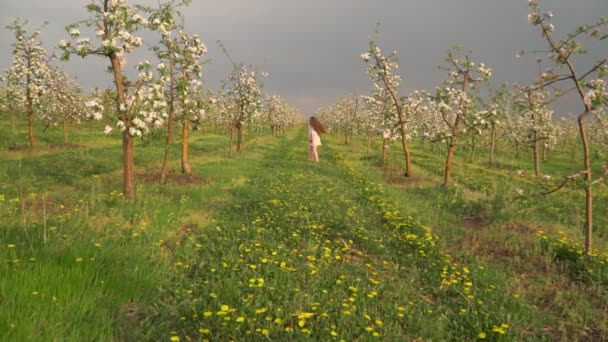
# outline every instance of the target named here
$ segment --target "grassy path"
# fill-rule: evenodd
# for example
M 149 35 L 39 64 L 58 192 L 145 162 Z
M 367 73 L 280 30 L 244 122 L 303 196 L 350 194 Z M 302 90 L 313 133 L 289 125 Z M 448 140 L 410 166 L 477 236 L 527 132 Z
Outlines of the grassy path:
M 266 337 L 272 340 L 413 340 L 418 339 L 455 340 L 531 338 L 543 321 L 519 301 L 505 293 L 501 271 L 458 265 L 436 245 L 436 239 L 427 228 L 398 211 L 394 204 L 386 200 L 380 187 L 359 173 L 339 155 L 325 147 L 319 165 L 307 161 L 304 131 L 291 133 L 276 146 L 266 148 L 261 158 L 248 166 L 257 171 L 250 174 L 242 185 L 231 190 L 230 201 L 214 212 L 212 225 L 195 226 L 185 231 L 181 241 L 185 249 L 198 247 L 199 252 L 175 256 L 175 281 L 180 287 L 165 293 L 154 315 L 146 320 L 148 337 L 178 340 L 258 340 Z
M 458 224 L 452 209 L 460 206 L 475 214 L 464 194 L 484 191 L 473 183 L 469 191 L 439 192 L 435 186 L 421 183 L 409 188 L 394 188 L 370 163 L 370 159 L 326 136 L 321 152 L 322 163 L 316 165 L 307 160 L 305 128 L 277 138 L 262 135 L 248 140 L 243 153 L 226 160 L 226 136 L 214 133 L 199 136 L 193 141 L 191 161 L 199 181 L 161 185 L 139 181 L 136 201 L 125 201 L 118 192 L 120 175 L 119 149 L 107 137 L 90 149 L 23 152 L 0 161 L 0 217 L 5 225 L 0 234 L 0 340 L 201 341 L 317 340 L 321 341 L 486 340 L 548 340 L 564 336 L 585 339 L 579 332 L 592 324 L 600 309 L 576 296 L 576 283 L 569 289 L 552 291 L 553 276 L 544 279 L 520 276 L 521 267 L 535 267 L 522 258 L 516 266 L 508 259 L 489 259 L 471 238 L 486 233 L 482 241 L 509 248 L 518 242 L 514 235 L 497 235 L 491 226 L 471 233 Z M 137 146 L 138 172 L 150 174 L 158 168 L 163 146 L 149 142 Z M 568 305 L 568 301 L 576 301 L 565 320 L 555 311 Z M 601 335 L 589 330 L 590 338 Z

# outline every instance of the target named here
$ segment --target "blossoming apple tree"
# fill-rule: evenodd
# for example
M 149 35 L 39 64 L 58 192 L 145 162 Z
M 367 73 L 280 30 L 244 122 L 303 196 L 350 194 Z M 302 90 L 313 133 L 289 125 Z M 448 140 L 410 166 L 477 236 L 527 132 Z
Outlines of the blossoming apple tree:
M 540 149 L 550 148 L 556 141 L 555 130 L 553 122 L 553 112 L 549 107 L 548 93 L 540 89 L 534 90 L 530 87 L 524 87 L 514 101 L 511 125 L 514 135 L 519 137 L 519 141 L 532 149 L 532 153 L 536 178 L 540 176 Z
M 246 125 L 252 122 L 256 116 L 260 116 L 261 102 L 261 87 L 258 80 L 259 74 L 255 71 L 250 71 L 242 64 L 233 64 L 234 68 L 232 73 L 223 81 L 221 100 L 224 101 L 223 113 L 228 119 L 230 126 L 230 134 L 229 157 L 232 153 L 233 137 L 235 129 L 237 134 L 237 141 L 236 152 L 242 152 L 243 132 Z
M 380 110 L 384 115 L 386 125 L 399 128 L 400 139 L 405 161 L 405 171 L 404 176 L 408 177 L 412 176 L 411 159 L 408 144 L 408 134 L 407 119 L 402 106 L 401 100 L 398 94 L 398 90 L 401 83 L 401 77 L 395 72 L 398 68 L 398 54 L 395 52 L 385 57 L 373 39 L 369 42 L 370 48 L 367 52 L 363 53 L 360 57 L 368 64 L 367 73 L 370 77 L 374 86 L 372 97 L 375 102 L 376 109 Z M 392 130 L 392 127 L 389 131 L 385 131 L 385 142 Z M 383 109 L 384 105 L 380 102 L 385 102 L 388 106 Z
M 146 133 L 152 128 L 161 126 L 164 122 L 165 116 L 164 86 L 155 79 L 148 61 L 137 63 L 138 79 L 134 82 L 128 81 L 124 69 L 127 55 L 143 44 L 143 39 L 133 34 L 138 30 L 149 26 L 149 21 L 140 14 L 142 7 L 129 5 L 123 0 L 101 0 L 88 4 L 86 8 L 90 16 L 86 20 L 66 26 L 70 39 L 59 41 L 59 48 L 63 50 L 62 59 L 67 60 L 74 54 L 81 57 L 100 56 L 108 60 L 116 88 L 115 109 L 115 125 L 121 130 L 123 158 L 123 193 L 126 199 L 133 199 L 135 195 L 134 150 L 133 139 Z M 99 99 L 93 99 L 86 103 L 90 117 L 98 119 L 102 118 L 103 107 Z M 80 30 L 82 26 L 96 29 L 95 35 L 96 45 L 90 37 L 82 37 Z M 106 126 L 106 132 L 112 131 L 113 126 Z
M 436 115 L 437 121 L 433 132 L 427 132 L 432 135 L 431 139 L 438 139 L 447 143 L 448 147 L 445 164 L 443 186 L 448 186 L 450 181 L 453 158 L 457 147 L 461 139 L 469 133 L 480 134 L 482 130 L 488 127 L 488 121 L 485 116 L 491 113 L 479 109 L 471 90 L 475 90 L 481 82 L 486 81 L 491 74 L 491 70 L 482 63 L 474 64 L 467 55 L 460 59 L 458 48 L 448 51 L 447 63 L 448 77 L 444 82 L 444 86 L 436 88 L 437 111 Z
M 549 193 L 559 190 L 575 179 L 582 179 L 582 188 L 585 193 L 585 253 L 592 253 L 593 209 L 593 185 L 604 182 L 608 174 L 608 167 L 604 165 L 604 173 L 597 178 L 593 178 L 593 172 L 590 139 L 588 133 L 588 119 L 594 116 L 603 120 L 606 116 L 606 109 L 608 105 L 608 92 L 606 88 L 606 80 L 608 73 L 608 57 L 601 58 L 589 65 L 581 68 L 582 61 L 576 63 L 578 56 L 589 52 L 582 44 L 582 39 L 586 37 L 592 40 L 603 40 L 608 38 L 608 34 L 602 32 L 608 25 L 608 18 L 601 18 L 594 23 L 580 26 L 560 40 L 554 33 L 555 26 L 550 22 L 553 16 L 553 11 L 543 12 L 538 1 L 534 0 L 528 0 L 530 11 L 528 18 L 530 24 L 539 29 L 547 47 L 546 53 L 555 68 L 549 68 L 539 77 L 537 89 L 546 88 L 555 84 L 566 83 L 573 87 L 580 104 L 581 111 L 576 118 L 583 151 L 582 170 L 578 172 L 565 177 L 563 183 Z
M 57 67 L 51 67 L 49 71 L 50 76 L 46 82 L 47 91 L 41 100 L 41 108 L 38 113 L 41 121 L 45 123 L 47 127 L 61 125 L 64 145 L 68 143 L 68 125 L 79 124 L 85 117 L 85 106 L 86 98 L 76 80 Z
M 200 98 L 204 92 L 201 80 L 202 74 L 201 58 L 208 52 L 206 46 L 197 35 L 189 35 L 183 32 L 183 24 L 178 24 L 175 19 L 182 15 L 177 9 L 178 3 L 168 3 L 161 6 L 160 10 L 156 11 L 150 18 L 151 27 L 162 35 L 159 44 L 153 48 L 157 57 L 161 62 L 156 67 L 167 86 L 165 93 L 168 105 L 168 115 L 166 123 L 166 135 L 165 150 L 160 175 L 161 184 L 165 181 L 168 170 L 169 148 L 172 144 L 173 126 L 175 120 L 182 125 L 182 147 L 181 164 L 182 172 L 191 175 L 192 171 L 189 161 L 189 134 L 192 122 L 200 121 L 200 116 L 205 116 L 205 111 L 202 107 Z
M 497 139 L 499 131 L 504 128 L 504 124 L 509 113 L 510 99 L 510 93 L 506 84 L 503 84 L 498 90 L 494 91 L 491 90 L 491 99 L 488 108 L 488 119 L 490 127 L 489 140 L 490 138 L 489 147 L 488 165 L 493 165 L 495 153 L 496 151 Z
M 41 31 L 37 30 L 29 34 L 25 28 L 25 22 L 18 19 L 7 27 L 13 32 L 16 42 L 13 46 L 13 60 L 12 65 L 7 72 L 7 95 L 10 99 L 10 106 L 12 110 L 24 112 L 27 118 L 28 126 L 28 135 L 31 148 L 36 146 L 36 142 L 34 128 L 34 122 L 37 115 L 40 101 L 46 91 L 45 83 L 50 78 L 47 53 L 42 44 L 39 38 Z
M 271 135 L 276 136 L 282 133 L 286 129 L 302 122 L 303 118 L 297 111 L 277 95 L 265 96 L 264 107 L 267 115 L 265 120 L 260 122 L 262 126 L 266 126 L 270 127 Z

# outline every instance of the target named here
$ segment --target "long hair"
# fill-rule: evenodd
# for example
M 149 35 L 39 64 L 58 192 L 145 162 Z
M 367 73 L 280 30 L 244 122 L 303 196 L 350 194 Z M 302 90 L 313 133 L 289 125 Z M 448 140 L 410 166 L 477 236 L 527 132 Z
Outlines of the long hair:
M 326 133 L 326 129 L 325 128 L 315 116 L 311 116 L 310 119 L 309 123 L 318 134 L 321 134 Z

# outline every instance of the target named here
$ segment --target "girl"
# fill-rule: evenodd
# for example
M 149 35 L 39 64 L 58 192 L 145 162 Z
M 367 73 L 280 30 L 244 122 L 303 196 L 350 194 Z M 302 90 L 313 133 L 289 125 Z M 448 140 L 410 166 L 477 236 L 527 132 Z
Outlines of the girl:
M 320 135 L 326 132 L 325 128 L 315 116 L 311 116 L 309 123 L 309 159 L 315 162 L 319 162 L 318 151 L 317 153 L 317 148 L 321 143 Z

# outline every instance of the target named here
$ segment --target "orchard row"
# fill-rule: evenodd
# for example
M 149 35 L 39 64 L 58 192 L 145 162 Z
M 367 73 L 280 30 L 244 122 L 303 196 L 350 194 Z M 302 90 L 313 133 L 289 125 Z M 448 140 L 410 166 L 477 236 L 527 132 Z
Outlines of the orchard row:
M 464 145 L 475 147 L 481 145 L 487 148 L 489 165 L 493 163 L 498 138 L 514 150 L 525 149 L 531 151 L 536 177 L 543 177 L 539 163 L 559 143 L 574 143 L 580 145 L 582 160 L 574 161 L 579 168 L 573 173 L 571 164 L 563 170 L 563 180 L 546 192 L 551 193 L 564 188 L 580 189 L 585 192 L 585 250 L 590 253 L 593 221 L 593 187 L 606 184 L 608 169 L 605 156 L 608 151 L 608 92 L 605 85 L 608 72 L 608 56 L 601 58 L 584 68 L 578 67 L 583 64 L 581 55 L 588 53 L 583 43 L 592 43 L 608 38 L 608 34 L 602 32 L 608 25 L 608 18 L 600 18 L 597 22 L 580 26 L 573 32 L 560 39 L 554 33 L 551 11 L 543 12 L 537 0 L 529 0 L 529 23 L 539 30 L 547 46 L 538 49 L 545 58 L 538 58 L 540 72 L 535 81 L 526 85 L 503 85 L 497 89 L 490 86 L 488 81 L 493 71 L 483 63 L 474 61 L 469 54 L 462 54 L 458 47 L 448 51 L 445 65 L 441 67 L 447 74 L 444 82 L 432 91 L 415 90 L 405 96 L 398 94 L 402 79 L 398 73 L 397 52 L 386 56 L 376 44 L 377 36 L 370 40 L 370 48 L 360 56 L 368 66 L 367 71 L 373 85 L 373 92 L 368 95 L 343 99 L 334 105 L 319 111 L 318 116 L 330 127 L 341 134 L 346 142 L 355 134 L 366 134 L 369 142 L 376 135 L 382 135 L 384 143 L 382 151 L 384 163 L 391 140 L 400 141 L 405 163 L 405 176 L 412 176 L 411 158 L 408 143 L 415 139 L 436 145 L 446 145 L 443 186 L 450 186 L 455 152 Z M 551 104 L 572 92 L 580 104 L 580 113 L 575 117 L 556 120 Z M 531 53 L 522 50 L 516 57 Z

